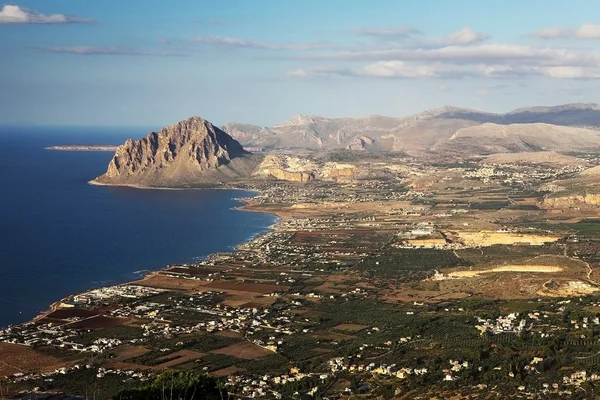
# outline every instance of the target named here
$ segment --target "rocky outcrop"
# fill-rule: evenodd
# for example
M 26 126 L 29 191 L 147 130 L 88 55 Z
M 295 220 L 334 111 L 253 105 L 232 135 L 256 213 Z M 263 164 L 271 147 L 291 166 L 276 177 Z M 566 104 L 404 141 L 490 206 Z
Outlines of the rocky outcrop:
M 318 166 L 310 160 L 297 157 L 281 155 L 267 155 L 253 174 L 254 177 L 297 182 L 308 182 L 315 179 L 315 175 L 314 171 Z
M 295 182 L 308 182 L 314 180 L 314 174 L 311 172 L 295 172 L 289 171 L 282 169 L 270 169 L 267 171 L 267 175 L 274 179 L 279 180 Z
M 116 150 L 105 174 L 90 183 L 99 184 L 156 187 L 188 187 L 237 179 L 249 175 L 259 161 L 244 149 L 240 144 L 229 135 L 202 118 L 195 116 L 152 133 L 139 140 L 128 140 Z
M 600 206 L 600 194 L 571 194 L 569 195 L 565 195 L 549 196 L 545 198 L 543 202 L 543 206 L 549 208 L 572 208 L 576 207 L 589 206 L 596 207 Z
M 346 146 L 346 149 L 351 150 L 365 150 L 374 143 L 374 139 L 371 138 L 366 136 L 362 136 L 354 139 Z

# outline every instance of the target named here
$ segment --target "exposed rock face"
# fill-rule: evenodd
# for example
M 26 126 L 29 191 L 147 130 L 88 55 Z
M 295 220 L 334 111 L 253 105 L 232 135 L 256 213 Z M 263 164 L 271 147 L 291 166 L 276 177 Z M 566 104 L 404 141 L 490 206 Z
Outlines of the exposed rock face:
M 280 124 L 269 127 L 231 123 L 224 125 L 223 129 L 239 139 L 244 146 L 254 146 L 267 149 L 288 149 L 295 148 L 317 150 L 345 149 L 356 150 L 373 150 L 419 152 L 432 150 L 488 154 L 500 152 L 520 152 L 527 151 L 580 149 L 591 144 L 586 139 L 580 140 L 576 137 L 581 133 L 590 138 L 589 132 L 582 132 L 578 127 L 587 130 L 600 130 L 600 106 L 595 104 L 570 104 L 554 107 L 539 107 L 519 109 L 505 114 L 498 114 L 448 106 L 424 111 L 410 116 L 398 118 L 375 115 L 363 118 L 330 118 L 300 115 Z M 555 135 L 548 140 L 544 139 L 545 132 L 567 134 L 568 141 L 563 141 Z M 472 147 L 472 138 L 476 138 L 482 144 Z M 600 147 L 600 142 L 592 142 L 593 147 Z M 511 126 L 504 133 L 503 126 Z M 528 125 L 538 125 L 530 129 Z M 529 142 L 530 137 L 536 140 Z
M 375 167 L 364 164 L 344 163 L 319 160 L 308 155 L 300 156 L 294 156 L 279 154 L 270 154 L 265 156 L 262 162 L 257 168 L 253 174 L 255 178 L 283 180 L 297 182 L 326 181 L 330 182 L 347 183 L 353 182 L 357 179 L 369 179 L 377 177 L 387 173 L 388 166 L 382 162 Z
M 312 161 L 298 157 L 279 155 L 267 155 L 253 174 L 256 177 L 269 178 L 279 180 L 298 182 L 308 182 L 315 179 L 314 169 L 317 167 Z
M 365 150 L 374 143 L 374 139 L 371 138 L 366 136 L 363 136 L 355 138 L 346 146 L 346 149 L 351 150 Z
M 590 206 L 596 207 L 600 206 L 600 194 L 572 194 L 568 195 L 552 197 L 546 197 L 543 202 L 543 206 L 550 208 L 567 208 L 580 207 L 585 205 Z
M 257 160 L 247 152 L 243 148 L 236 140 L 204 119 L 195 116 L 176 124 L 151 133 L 139 140 L 128 140 L 122 145 L 118 147 L 113 158 L 110 162 L 106 173 L 91 182 L 99 184 L 143 186 L 154 187 L 183 187 L 229 180 L 249 175 L 253 168 L 257 164 Z
M 270 169 L 268 173 L 271 177 L 277 180 L 289 181 L 296 182 L 308 182 L 314 180 L 314 174 L 311 172 L 294 172 L 281 169 Z

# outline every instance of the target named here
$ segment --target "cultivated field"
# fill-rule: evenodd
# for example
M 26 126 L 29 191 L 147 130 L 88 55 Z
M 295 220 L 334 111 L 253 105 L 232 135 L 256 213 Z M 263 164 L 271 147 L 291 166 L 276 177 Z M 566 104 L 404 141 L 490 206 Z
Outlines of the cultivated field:
M 0 377 L 18 373 L 41 372 L 49 372 L 61 367 L 65 367 L 65 362 L 56 358 L 41 353 L 27 346 L 0 342 Z
M 242 359 L 254 359 L 264 357 L 274 353 L 273 352 L 250 342 L 245 341 L 243 342 L 237 343 L 218 349 L 211 351 L 211 353 L 218 354 L 222 354 L 231 356 Z

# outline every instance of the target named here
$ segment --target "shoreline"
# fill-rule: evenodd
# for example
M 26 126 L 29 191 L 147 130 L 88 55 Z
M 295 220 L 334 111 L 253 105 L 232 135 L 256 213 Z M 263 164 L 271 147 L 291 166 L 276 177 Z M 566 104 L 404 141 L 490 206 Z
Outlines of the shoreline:
M 260 191 L 256 189 L 242 188 L 234 186 L 227 186 L 223 184 L 218 184 L 202 186 L 192 187 L 177 187 L 155 186 L 150 186 L 138 184 L 116 183 L 104 183 L 97 180 L 97 177 L 87 182 L 87 184 L 93 186 L 116 187 L 122 187 L 145 190 L 161 190 L 172 191 L 195 190 L 217 189 L 220 190 L 242 190 L 246 191 L 253 192 L 260 194 Z
M 61 308 L 60 305 L 67 300 L 75 296 L 86 292 L 92 290 L 104 287 L 117 286 L 123 286 L 132 284 L 149 279 L 157 273 L 166 270 L 173 265 L 168 264 L 156 270 L 150 270 L 144 273 L 139 279 L 131 280 L 114 285 L 93 287 L 81 292 L 72 293 L 50 304 L 47 309 L 42 311 L 32 318 L 21 323 L 13 324 L 9 324 L 5 326 L 0 326 L 0 330 L 13 326 L 19 326 L 34 323 L 49 315 L 53 312 Z M 246 198 L 232 197 L 233 200 L 243 203 L 231 209 L 237 211 L 255 212 L 273 215 L 277 220 L 266 227 L 266 231 L 256 233 L 249 238 L 233 246 L 232 252 L 236 252 L 241 251 L 240 247 L 270 232 L 276 231 L 279 224 L 285 219 L 277 213 L 251 209 L 251 204 L 249 204 L 252 198 Z M 261 192 L 255 189 L 250 189 L 227 187 L 221 187 L 218 189 L 227 190 L 242 190 L 253 193 L 260 194 Z M 186 188 L 155 188 L 161 190 L 189 190 Z M 137 189 L 156 189 L 152 187 L 140 187 L 128 186 Z M 202 189 L 216 189 L 218 188 L 188 188 L 193 190 Z M 97 184 L 100 186 L 123 186 L 121 185 L 115 185 Z M 204 257 L 207 258 L 217 253 L 212 252 Z M 91 180 L 89 184 L 94 185 Z
M 59 151 L 86 152 L 114 152 L 120 145 L 55 145 L 51 146 L 44 147 L 44 150 Z

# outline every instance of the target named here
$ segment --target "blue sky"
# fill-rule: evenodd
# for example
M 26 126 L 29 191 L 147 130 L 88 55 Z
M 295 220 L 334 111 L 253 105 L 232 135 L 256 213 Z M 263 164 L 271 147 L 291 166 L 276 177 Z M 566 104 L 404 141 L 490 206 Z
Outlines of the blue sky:
M 333 117 L 377 114 L 401 116 L 444 105 L 452 105 L 501 112 L 525 106 L 597 101 L 600 87 L 600 4 L 595 0 L 570 0 L 485 1 L 478 0 L 368 1 L 285 1 L 45 0 L 13 0 L 0 6 L 0 124 L 103 125 L 163 126 L 195 114 L 219 124 L 230 121 L 272 125 L 300 113 Z

